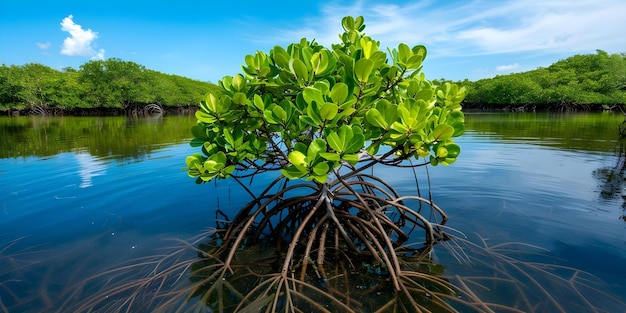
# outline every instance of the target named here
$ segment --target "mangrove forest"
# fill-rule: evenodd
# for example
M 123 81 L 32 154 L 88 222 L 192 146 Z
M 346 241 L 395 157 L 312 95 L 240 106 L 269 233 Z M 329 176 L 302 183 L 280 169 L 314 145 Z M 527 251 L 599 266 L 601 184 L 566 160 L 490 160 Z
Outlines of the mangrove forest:
M 26 64 L 21 66 L 0 64 L 0 112 L 5 115 L 97 115 L 113 115 L 142 113 L 146 110 L 179 110 L 197 107 L 198 102 L 206 93 L 218 90 L 216 85 L 176 75 L 167 74 L 147 69 L 143 66 L 133 62 L 113 58 L 105 60 L 93 60 L 81 65 L 79 69 L 65 68 L 60 71 L 41 64 Z
M 75 69 L 68 67 L 60 71 L 41 64 L 0 65 L 0 115 L 111 115 L 141 113 L 147 110 L 179 111 L 183 109 L 197 110 L 201 99 L 209 92 L 220 94 L 220 88 L 215 84 L 150 70 L 133 62 L 113 58 L 105 60 L 92 60 Z M 479 109 L 521 111 L 582 111 L 621 110 L 626 104 L 626 53 L 612 54 L 599 50 L 594 54 L 580 54 L 558 61 L 547 67 L 472 81 L 468 80 L 453 82 L 467 87 L 468 93 L 462 104 L 465 109 Z M 450 81 L 443 78 L 432 82 L 440 84 Z

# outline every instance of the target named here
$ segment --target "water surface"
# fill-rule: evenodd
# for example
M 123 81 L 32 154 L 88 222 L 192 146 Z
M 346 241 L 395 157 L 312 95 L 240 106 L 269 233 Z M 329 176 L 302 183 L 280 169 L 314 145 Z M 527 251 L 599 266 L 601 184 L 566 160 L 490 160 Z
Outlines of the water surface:
M 68 289 L 87 277 L 101 273 L 125 261 L 155 254 L 172 243 L 166 239 L 187 239 L 213 226 L 217 208 L 232 214 L 250 199 L 232 181 L 196 185 L 183 170 L 185 157 L 197 151 L 187 144 L 194 118 L 189 116 L 168 116 L 160 119 L 138 119 L 122 117 L 78 117 L 46 118 L 38 117 L 0 118 L 0 311 L 19 312 L 55 311 L 63 305 L 81 299 L 68 297 Z M 621 194 L 623 179 L 621 147 L 617 139 L 617 126 L 623 117 L 607 114 L 467 114 L 466 133 L 457 140 L 463 153 L 456 163 L 448 167 L 429 168 L 433 198 L 450 216 L 449 226 L 476 242 L 483 240 L 490 245 L 508 242 L 521 242 L 544 248 L 541 260 L 582 270 L 605 281 L 599 288 L 614 297 L 626 302 L 626 224 Z M 373 171 L 405 193 L 415 192 L 413 173 L 405 169 L 377 169 Z M 444 264 L 449 275 L 460 273 L 465 269 L 444 249 L 434 251 L 436 260 Z M 270 177 L 261 177 L 251 184 L 259 189 Z M 424 168 L 417 172 L 423 178 Z

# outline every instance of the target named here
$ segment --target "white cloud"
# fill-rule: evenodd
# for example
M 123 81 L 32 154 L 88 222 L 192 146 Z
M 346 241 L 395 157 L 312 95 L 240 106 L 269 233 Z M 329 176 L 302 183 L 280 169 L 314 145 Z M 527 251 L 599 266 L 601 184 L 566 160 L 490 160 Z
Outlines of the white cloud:
M 46 50 L 50 47 L 51 43 L 50 42 L 42 43 L 36 42 L 37 47 L 42 50 Z
M 105 50 L 103 49 L 99 49 L 95 56 L 92 57 L 92 59 L 103 60 L 104 58 Z
M 511 71 L 515 69 L 519 68 L 519 63 L 513 63 L 515 64 L 505 65 L 501 65 L 496 67 L 496 71 L 502 72 L 506 72 Z
M 527 0 L 495 1 L 476 0 L 465 2 L 443 2 L 430 0 L 408 1 L 404 4 L 377 4 L 373 1 L 361 0 L 348 5 L 328 4 L 321 8 L 321 17 L 307 20 L 300 26 L 284 31 L 277 31 L 273 38 L 266 38 L 270 42 L 289 40 L 294 41 L 301 37 L 314 38 L 325 45 L 338 42 L 337 35 L 342 31 L 339 22 L 343 15 L 364 15 L 367 26 L 365 32 L 381 42 L 381 47 L 395 47 L 400 41 L 409 44 L 424 44 L 430 49 L 436 49 L 438 55 L 468 56 L 528 52 L 550 53 L 592 51 L 599 49 L 612 53 L 623 52 L 626 48 L 626 38 L 622 34 L 626 24 L 623 14 L 626 10 L 626 0 L 572 1 L 565 0 L 533 1 L 531 5 Z
M 98 37 L 98 33 L 93 31 L 90 29 L 84 30 L 81 25 L 75 24 L 73 20 L 73 15 L 70 15 L 61 21 L 61 27 L 62 31 L 70 33 L 70 37 L 66 37 L 62 45 L 61 54 L 69 56 L 90 56 L 99 59 L 104 59 L 105 49 L 100 49 L 97 53 L 92 46 L 93 41 Z

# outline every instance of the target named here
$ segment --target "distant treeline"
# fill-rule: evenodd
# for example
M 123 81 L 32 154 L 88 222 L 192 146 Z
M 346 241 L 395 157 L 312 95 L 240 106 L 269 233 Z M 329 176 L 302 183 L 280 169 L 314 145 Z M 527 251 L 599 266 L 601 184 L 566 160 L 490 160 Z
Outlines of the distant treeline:
M 614 109 L 623 109 L 626 105 L 626 54 L 611 54 L 598 50 L 596 54 L 576 55 L 557 62 L 546 68 L 540 68 L 526 72 L 504 75 L 472 82 L 466 80 L 460 83 L 469 86 L 469 92 L 463 104 L 463 108 L 502 109 L 514 111 L 531 111 L 535 110 L 550 111 L 592 111 Z
M 28 64 L 21 66 L 0 65 L 0 114 L 63 114 L 80 115 L 103 114 L 130 114 L 141 113 L 147 110 L 194 110 L 207 92 L 221 93 L 217 85 L 211 83 L 199 81 L 175 75 L 170 75 L 147 69 L 142 65 L 118 59 L 88 61 L 78 69 L 68 68 L 59 71 L 40 64 Z M 596 54 L 575 55 L 544 68 L 474 81 L 467 80 L 456 82 L 469 87 L 469 92 L 462 105 L 467 109 L 478 109 L 522 111 L 590 111 L 626 108 L 626 54 L 611 54 L 598 50 Z
M 22 66 L 0 66 L 0 112 L 13 115 L 30 114 L 54 115 L 59 114 L 84 115 L 105 114 L 140 114 L 148 110 L 154 111 L 194 109 L 205 94 L 210 91 L 219 92 L 216 85 L 175 75 L 171 75 L 147 69 L 143 66 L 135 63 L 113 58 L 105 60 L 94 60 L 81 65 L 79 69 L 67 68 L 60 71 L 40 64 L 26 64 Z

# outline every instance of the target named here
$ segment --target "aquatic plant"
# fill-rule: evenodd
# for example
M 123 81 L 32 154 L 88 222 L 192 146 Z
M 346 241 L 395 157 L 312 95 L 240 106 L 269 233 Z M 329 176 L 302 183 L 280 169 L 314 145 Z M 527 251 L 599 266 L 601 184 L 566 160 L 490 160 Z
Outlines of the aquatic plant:
M 450 311 L 448 303 L 437 297 L 436 288 L 452 293 L 445 281 L 432 275 L 413 276 L 418 272 L 406 268 L 403 258 L 410 255 L 418 263 L 426 261 L 432 245 L 447 238 L 441 227 L 447 220 L 445 213 L 430 200 L 417 195 L 401 196 L 383 180 L 365 172 L 375 165 L 412 168 L 429 165 L 452 165 L 461 152 L 452 139 L 464 132 L 464 117 L 460 106 L 467 89 L 448 83 L 438 85 L 431 83 L 420 70 L 427 53 L 425 46 L 400 44 L 386 53 L 379 48 L 380 43 L 365 34 L 364 17 L 345 17 L 342 21 L 341 43 L 332 45 L 331 50 L 305 38 L 284 48 L 276 45 L 268 54 L 259 51 L 245 57 L 242 74 L 224 77 L 218 84 L 223 90 L 222 95 L 208 93 L 196 114 L 199 123 L 192 128 L 192 146 L 200 147 L 202 151 L 186 158 L 188 174 L 199 183 L 230 178 L 238 182 L 254 199 L 216 232 L 220 236 L 210 248 L 203 252 L 212 269 L 203 282 L 202 297 L 216 312 L 266 306 L 270 311 L 282 310 L 295 311 L 302 305 L 317 307 L 321 296 L 337 309 L 352 309 L 361 305 L 346 300 L 345 295 L 357 292 L 348 288 L 336 293 L 328 289 L 338 277 L 348 278 L 347 272 L 354 272 L 387 282 L 384 286 L 364 287 L 369 291 L 382 288 L 401 298 L 382 301 L 382 307 L 399 306 L 409 311 L 434 306 Z M 246 251 L 258 245 L 271 252 L 267 269 L 254 271 L 237 266 Z M 269 171 L 281 171 L 278 176 L 260 195 L 256 195 L 241 181 Z M 256 280 L 260 287 L 250 290 L 238 290 L 232 286 L 238 279 Z M 223 302 L 234 294 L 239 298 L 228 310 Z M 424 298 L 428 289 L 432 298 Z
M 447 216 L 431 199 L 429 183 L 427 192 L 420 190 L 416 168 L 421 167 L 429 180 L 427 165 L 452 164 L 461 151 L 451 139 L 463 132 L 463 117 L 459 103 L 465 90 L 451 85 L 437 86 L 427 81 L 419 71 L 426 50 L 402 45 L 390 52 L 391 64 L 373 41 L 364 35 L 362 18 L 343 19 L 342 44 L 334 45 L 331 51 L 305 39 L 286 48 L 275 47 L 268 56 L 260 52 L 245 59 L 244 74 L 221 80 L 224 96 L 208 95 L 197 114 L 199 124 L 193 127 L 193 144 L 203 151 L 187 158 L 188 171 L 199 183 L 230 178 L 253 198 L 231 218 L 217 204 L 215 229 L 148 256 L 112 266 L 85 279 L 71 282 L 55 300 L 64 299 L 49 312 L 328 312 L 492 312 L 595 311 L 624 306 L 619 300 L 601 291 L 603 287 L 594 277 L 574 269 L 519 258 L 529 246 L 476 244 L 446 229 Z M 402 195 L 372 171 L 388 166 L 404 168 L 415 172 L 417 194 Z M 443 245 L 458 262 L 444 266 L 433 260 L 434 244 Z M 264 186 L 258 195 L 245 183 L 257 179 Z M 458 263 L 462 267 L 463 277 L 443 273 Z M 327 67 L 318 57 L 332 65 L 326 76 L 315 76 Z

